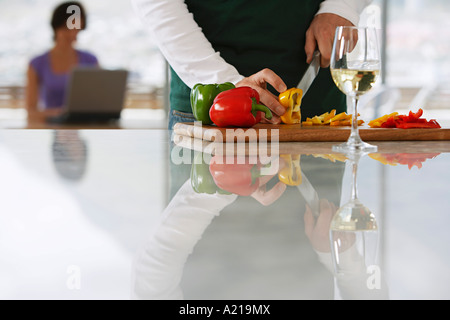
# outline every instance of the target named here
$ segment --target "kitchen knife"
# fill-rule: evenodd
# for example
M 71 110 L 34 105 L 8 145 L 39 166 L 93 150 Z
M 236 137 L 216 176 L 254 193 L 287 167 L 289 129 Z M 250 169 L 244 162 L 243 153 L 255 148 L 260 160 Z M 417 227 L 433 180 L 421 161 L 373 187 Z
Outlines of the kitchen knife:
M 317 75 L 320 69 L 320 53 L 319 51 L 315 51 L 313 55 L 313 58 L 310 64 L 304 74 L 302 78 L 297 87 L 303 91 L 303 96 L 304 96 L 313 82 Z
M 301 172 L 302 176 L 302 182 L 298 187 L 298 189 L 311 209 L 314 217 L 318 217 L 319 216 L 320 206 L 320 201 L 317 192 L 305 175 L 303 172 Z

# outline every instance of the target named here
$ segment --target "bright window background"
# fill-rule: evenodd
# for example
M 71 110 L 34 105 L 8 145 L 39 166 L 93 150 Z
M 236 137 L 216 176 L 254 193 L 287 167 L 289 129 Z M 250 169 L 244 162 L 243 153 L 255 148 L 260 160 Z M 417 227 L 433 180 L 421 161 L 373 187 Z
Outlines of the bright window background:
M 108 69 L 124 68 L 130 71 L 129 78 L 129 90 L 126 106 L 131 107 L 157 109 L 163 107 L 164 101 L 163 97 L 164 91 L 166 67 L 164 59 L 158 49 L 154 46 L 141 22 L 137 19 L 129 0 L 113 1 L 97 0 L 95 1 L 80 1 L 85 7 L 88 17 L 88 24 L 87 29 L 79 34 L 77 48 L 94 53 L 99 59 L 101 66 Z M 53 32 L 50 26 L 51 15 L 55 7 L 63 1 L 57 0 L 0 0 L 0 107 L 11 106 L 15 108 L 24 106 L 23 98 L 27 67 L 31 58 L 47 51 L 53 46 Z
M 426 86 L 450 81 L 450 21 L 449 17 L 450 7 L 450 2 L 446 0 L 397 0 L 389 1 L 388 26 L 387 30 L 388 42 L 387 50 L 388 62 L 388 79 L 394 86 Z
M 387 36 L 385 77 L 387 86 L 400 88 L 406 109 L 409 102 L 421 92 L 424 98 L 420 101 L 438 108 L 447 108 L 450 94 L 447 88 L 450 81 L 450 20 L 447 15 L 450 10 L 450 2 L 446 0 L 386 0 L 388 10 L 386 32 Z M 98 0 L 94 1 L 82 1 L 88 13 L 88 29 L 80 34 L 78 48 L 87 49 L 98 56 L 102 65 L 107 68 L 126 68 L 131 71 L 130 83 L 136 90 L 147 91 L 163 90 L 166 78 L 164 59 L 151 41 L 147 32 L 133 11 L 130 0 L 113 1 Z M 0 87 L 24 86 L 26 67 L 30 58 L 49 49 L 52 45 L 52 33 L 49 23 L 51 12 L 60 1 L 54 0 L 0 0 Z M 382 27 L 383 0 L 374 0 L 370 8 L 366 9 L 363 22 Z
M 136 17 L 131 6 L 131 2 L 127 0 L 115 1 L 96 0 L 96 1 L 81 1 L 86 9 L 88 16 L 88 29 L 80 33 L 78 47 L 90 51 L 98 56 L 102 66 L 109 68 L 126 68 L 133 72 L 130 79 L 132 83 L 143 83 L 153 86 L 162 86 L 164 78 L 164 64 L 159 52 L 151 42 L 141 23 Z M 15 85 L 22 84 L 24 80 L 24 75 L 28 61 L 34 56 L 50 49 L 53 44 L 50 22 L 52 11 L 61 1 L 49 0 L 0 0 L 0 85 Z

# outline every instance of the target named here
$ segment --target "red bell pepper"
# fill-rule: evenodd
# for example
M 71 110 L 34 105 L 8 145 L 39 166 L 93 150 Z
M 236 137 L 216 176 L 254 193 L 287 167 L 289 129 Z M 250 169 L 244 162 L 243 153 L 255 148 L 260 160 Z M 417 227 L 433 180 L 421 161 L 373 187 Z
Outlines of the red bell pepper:
M 396 127 L 399 128 L 405 129 L 414 128 L 441 128 L 441 126 L 436 122 L 437 121 L 433 119 L 428 121 L 406 122 L 402 123 L 401 123 Z M 418 119 L 421 120 L 425 120 L 423 119 Z
M 260 168 L 255 164 L 244 163 L 244 164 L 237 163 L 236 159 L 221 158 L 220 161 L 215 155 L 211 160 L 209 169 L 212 177 L 217 187 L 237 195 L 244 196 L 249 196 L 255 192 L 260 186 Z
M 384 128 L 396 128 L 397 125 L 395 121 L 394 116 L 390 116 L 392 117 L 389 117 L 386 121 L 381 124 L 381 127 Z
M 420 118 L 423 114 L 423 110 L 419 109 L 415 114 L 411 110 L 408 115 L 397 115 L 389 117 L 385 122 L 381 124 L 381 128 L 400 128 L 404 129 L 417 128 L 441 128 L 437 121 L 433 119 L 432 120 L 428 120 Z
M 408 118 L 408 122 L 414 122 L 418 120 L 423 114 L 423 110 L 421 108 L 415 113 L 414 114 L 411 110 L 409 113 Z
M 262 113 L 265 113 L 265 117 L 268 119 L 272 119 L 272 114 L 269 108 L 261 104 L 260 104 L 258 92 L 252 88 L 248 87 L 239 87 L 219 93 L 216 97 L 210 110 L 210 117 L 214 124 L 220 127 L 234 126 L 239 127 L 251 127 L 260 122 L 262 118 Z

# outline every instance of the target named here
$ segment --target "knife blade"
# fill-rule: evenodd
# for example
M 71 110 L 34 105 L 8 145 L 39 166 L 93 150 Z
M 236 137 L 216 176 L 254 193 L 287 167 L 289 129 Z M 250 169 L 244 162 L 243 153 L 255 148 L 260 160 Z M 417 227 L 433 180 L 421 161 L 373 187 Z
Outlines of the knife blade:
M 302 78 L 297 86 L 297 88 L 301 89 L 303 92 L 303 96 L 304 96 L 310 87 L 317 75 L 320 69 L 320 53 L 319 51 L 315 51 L 313 55 L 313 58 L 310 64 L 306 70 Z
M 315 189 L 307 178 L 305 174 L 301 171 L 302 177 L 302 183 L 297 187 L 300 192 L 311 209 L 314 217 L 318 217 L 319 216 L 320 206 L 320 202 L 317 191 Z

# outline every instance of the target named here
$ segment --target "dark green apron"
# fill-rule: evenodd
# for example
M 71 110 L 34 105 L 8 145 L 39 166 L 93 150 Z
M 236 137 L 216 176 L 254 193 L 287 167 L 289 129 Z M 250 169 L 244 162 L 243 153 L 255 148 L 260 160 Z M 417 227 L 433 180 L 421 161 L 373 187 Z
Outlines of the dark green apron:
M 249 76 L 265 68 L 271 69 L 280 76 L 289 88 L 297 86 L 307 66 L 304 48 L 306 31 L 319 7 L 321 0 L 293 0 L 271 1 L 249 0 L 185 0 L 188 7 L 207 38 L 226 61 L 235 67 L 243 76 Z M 331 78 L 329 68 L 321 70 L 318 76 L 302 101 L 302 118 L 311 117 L 335 109 L 339 112 L 346 111 L 346 98 L 337 88 Z M 172 69 L 171 74 L 170 103 L 172 110 L 192 113 L 189 98 L 190 88 L 186 86 Z

